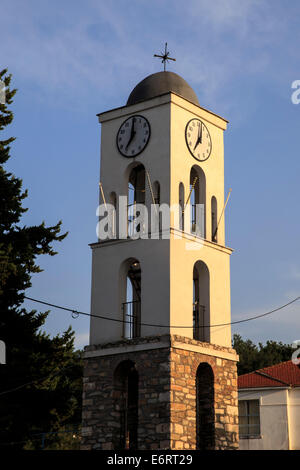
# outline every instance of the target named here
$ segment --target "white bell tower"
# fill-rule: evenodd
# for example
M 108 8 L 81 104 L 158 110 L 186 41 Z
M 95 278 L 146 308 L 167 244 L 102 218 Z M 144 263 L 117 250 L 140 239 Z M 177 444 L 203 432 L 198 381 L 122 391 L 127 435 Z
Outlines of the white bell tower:
M 231 349 L 230 306 L 230 249 L 225 245 L 224 206 L 224 153 L 223 134 L 228 123 L 225 119 L 201 107 L 193 90 L 178 74 L 164 71 L 151 75 L 138 84 L 131 93 L 126 105 L 97 115 L 101 124 L 101 203 L 111 204 L 116 215 L 109 229 L 110 237 L 92 244 L 92 276 L 90 345 L 86 350 L 86 382 L 94 385 L 86 388 L 84 397 L 88 399 L 93 387 L 97 388 L 106 407 L 101 413 L 90 405 L 84 410 L 107 423 L 116 419 L 120 429 L 98 426 L 85 438 L 83 448 L 173 448 L 237 448 L 237 427 L 236 352 Z M 161 213 L 158 231 L 151 231 L 151 205 Z M 147 208 L 148 216 L 144 216 L 138 204 Z M 85 426 L 91 428 L 89 418 L 84 419 Z M 123 407 L 127 425 L 121 420 Z M 214 383 L 224 384 L 217 391 Z M 120 412 L 120 418 L 112 418 Z M 162 373 L 166 382 L 160 380 Z M 166 411 L 160 412 L 162 404 Z M 143 411 L 139 406 L 142 400 Z
M 149 336 L 167 333 L 199 338 L 208 342 L 230 347 L 231 336 L 230 325 L 216 328 L 212 325 L 230 324 L 230 288 L 229 257 L 231 250 L 225 246 L 224 217 L 217 223 L 224 205 L 224 165 L 223 132 L 226 128 L 227 121 L 213 113 L 201 108 L 193 91 L 182 78 L 171 72 L 162 72 L 148 77 L 133 90 L 126 106 L 99 114 L 99 121 L 102 125 L 101 156 L 101 181 L 105 201 L 116 206 L 116 239 L 109 239 L 92 244 L 93 256 L 92 287 L 92 313 L 127 321 L 129 314 L 140 316 L 135 320 L 141 323 L 138 332 L 140 336 Z M 182 221 L 183 210 L 171 211 L 170 230 L 160 234 L 160 239 L 152 239 L 149 225 L 145 239 L 131 239 L 134 229 L 134 203 L 145 203 L 150 215 L 151 205 L 154 201 L 173 207 L 179 205 L 184 211 L 184 225 Z M 122 340 L 126 331 L 122 323 L 91 318 L 91 344 Z M 128 297 L 128 270 L 134 281 L 134 263 L 138 272 L 138 280 L 132 288 L 135 294 Z M 196 235 L 195 205 L 201 204 L 203 220 Z M 128 222 L 128 238 L 119 238 L 120 229 L 119 216 Z M 174 82 L 173 92 L 162 93 L 166 81 Z M 194 313 L 198 313 L 199 332 L 192 328 Z M 202 132 L 202 141 L 195 147 L 199 132 Z M 130 140 L 133 123 L 135 132 L 126 150 L 126 145 Z M 119 196 L 123 196 L 123 206 L 120 201 Z M 146 326 L 145 324 L 165 326 Z

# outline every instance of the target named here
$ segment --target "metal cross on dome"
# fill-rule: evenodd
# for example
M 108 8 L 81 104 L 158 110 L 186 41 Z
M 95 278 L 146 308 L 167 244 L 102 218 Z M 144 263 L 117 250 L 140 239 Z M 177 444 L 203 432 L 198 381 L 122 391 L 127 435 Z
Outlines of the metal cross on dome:
M 166 71 L 166 62 L 170 61 L 168 60 L 176 61 L 176 59 L 174 58 L 169 57 L 169 51 L 167 51 L 167 43 L 165 43 L 165 53 L 161 52 L 161 55 L 154 54 L 154 57 L 157 57 L 162 59 L 162 63 L 164 64 L 164 71 Z

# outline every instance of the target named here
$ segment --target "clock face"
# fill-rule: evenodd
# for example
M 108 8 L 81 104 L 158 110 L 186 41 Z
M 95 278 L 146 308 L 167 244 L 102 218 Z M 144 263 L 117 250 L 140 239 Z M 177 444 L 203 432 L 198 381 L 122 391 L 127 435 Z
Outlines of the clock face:
M 141 153 L 144 149 L 148 143 L 150 136 L 150 125 L 147 119 L 140 115 L 134 115 L 125 120 L 121 126 L 117 134 L 117 147 L 119 151 L 123 156 L 128 157 L 134 157 Z
M 208 130 L 205 124 L 199 119 L 193 118 L 187 123 L 185 131 L 185 137 L 187 146 L 189 150 L 193 157 L 200 161 L 204 161 L 208 159 L 211 153 L 212 147 L 212 143 L 210 135 Z

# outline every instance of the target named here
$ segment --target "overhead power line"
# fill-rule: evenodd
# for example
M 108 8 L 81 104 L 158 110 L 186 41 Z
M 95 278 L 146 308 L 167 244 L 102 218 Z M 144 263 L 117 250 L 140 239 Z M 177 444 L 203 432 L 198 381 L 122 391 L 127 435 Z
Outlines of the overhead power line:
M 101 315 L 97 315 L 84 312 L 54 304 L 29 297 L 24 296 L 25 299 L 45 305 L 55 308 L 70 312 L 74 315 L 83 315 L 100 319 L 122 323 L 131 323 L 131 321 L 127 321 L 122 319 L 113 318 L 107 314 L 105 316 Z M 207 328 L 220 327 L 238 324 L 258 319 L 272 314 L 287 307 L 300 299 L 300 295 L 294 299 L 283 305 L 265 313 L 261 314 L 241 320 L 234 321 L 226 323 L 211 325 L 204 325 L 203 328 Z M 153 324 L 140 322 L 139 324 L 142 326 L 154 327 L 163 328 L 172 328 L 193 329 L 195 326 L 183 326 L 177 325 L 175 326 L 169 325 Z
M 73 314 L 80 314 L 91 317 L 124 323 L 130 323 L 124 320 L 116 319 L 105 316 L 100 316 L 78 311 L 70 308 L 64 307 L 29 297 L 25 296 L 26 299 L 35 302 L 52 307 L 71 312 Z M 299 300 L 300 296 L 279 307 L 268 312 L 245 319 L 223 324 L 213 325 L 208 326 L 210 327 L 227 326 L 229 325 L 241 323 L 257 319 L 271 314 L 283 309 Z M 0 393 L 0 396 L 17 391 L 27 386 L 34 384 L 39 383 L 46 380 L 51 376 L 55 377 L 57 375 L 61 374 L 66 369 L 73 367 L 73 365 L 64 367 L 58 371 L 52 371 L 48 376 L 23 384 L 12 389 L 7 390 Z M 141 323 L 141 325 L 148 326 L 162 327 L 179 328 L 193 328 L 193 326 L 175 326 L 177 327 L 166 325 L 154 325 L 145 323 Z

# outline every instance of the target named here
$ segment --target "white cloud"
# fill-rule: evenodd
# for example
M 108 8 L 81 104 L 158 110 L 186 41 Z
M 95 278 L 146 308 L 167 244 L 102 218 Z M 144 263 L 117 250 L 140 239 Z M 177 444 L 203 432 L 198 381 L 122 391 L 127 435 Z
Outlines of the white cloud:
M 95 8 L 95 2 L 89 1 L 78 15 L 70 10 L 65 13 L 66 17 L 61 21 L 56 22 L 55 11 L 48 12 L 50 16 L 46 19 L 40 3 L 35 14 L 27 4 L 17 2 L 19 13 L 15 19 L 16 2 L 8 5 L 6 12 L 0 19 L 2 42 L 4 38 L 8 38 L 2 59 L 12 72 L 38 86 L 36 93 L 48 93 L 53 100 L 53 94 L 57 95 L 58 100 L 71 98 L 81 101 L 87 98 L 92 90 L 97 90 L 105 96 L 112 95 L 123 86 L 127 88 L 127 83 L 120 81 L 120 72 L 126 73 L 131 67 L 135 71 L 139 65 L 137 58 L 142 55 L 141 47 L 126 37 L 125 28 L 118 14 L 110 3 L 110 8 L 103 2 Z M 99 31 L 105 30 L 106 37 L 100 38 L 92 36 L 89 27 L 95 23 Z M 73 18 L 68 20 L 68 14 Z M 35 2 L 30 2 L 32 7 Z
M 5 13 L 0 19 L 2 42 L 6 39 L 3 60 L 14 73 L 38 86 L 36 93 L 52 100 L 81 103 L 85 100 L 106 99 L 115 106 L 123 103 L 113 103 L 116 93 L 126 96 L 139 79 L 158 68 L 152 57 L 157 41 L 162 35 L 161 26 L 165 27 L 164 35 L 171 36 L 172 49 L 178 58 L 174 69 L 199 89 L 204 99 L 214 105 L 220 100 L 231 101 L 224 94 L 223 90 L 245 72 L 260 73 L 269 62 L 269 53 L 261 48 L 267 41 L 272 41 L 278 32 L 279 19 L 267 13 L 266 2 L 259 0 L 194 0 L 184 3 L 175 3 L 166 22 L 165 14 L 169 9 L 169 3 L 154 1 L 151 5 L 158 15 L 150 20 L 142 14 L 146 2 L 131 2 L 124 15 L 124 3 L 117 0 L 109 3 L 87 0 L 83 6 L 66 1 L 64 10 L 57 1 L 47 5 L 35 0 L 24 2 L 16 0 L 7 4 Z M 248 47 L 256 41 L 261 45 L 254 56 L 246 57 L 249 52 Z M 137 17 L 133 16 L 136 7 Z

